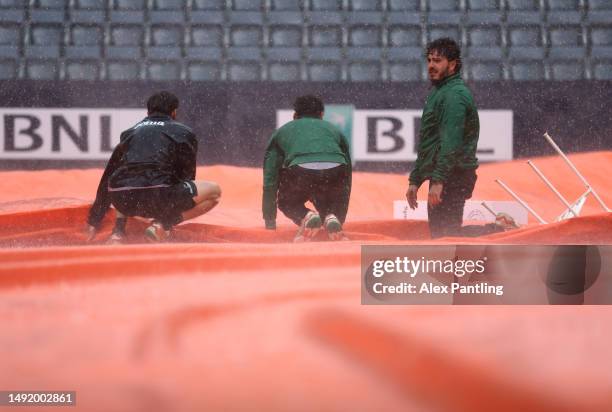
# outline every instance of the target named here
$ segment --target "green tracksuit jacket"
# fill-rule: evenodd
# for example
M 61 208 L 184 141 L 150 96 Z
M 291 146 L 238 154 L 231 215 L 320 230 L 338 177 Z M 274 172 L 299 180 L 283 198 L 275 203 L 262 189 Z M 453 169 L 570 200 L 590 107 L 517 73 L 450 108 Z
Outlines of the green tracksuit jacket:
M 468 170 L 478 168 L 476 153 L 479 134 L 479 121 L 477 109 L 470 91 L 458 73 L 448 77 L 433 89 L 427 99 L 421 120 L 420 139 L 416 164 L 409 177 L 410 184 L 419 186 L 427 179 L 440 182 L 445 182 L 454 169 Z
M 290 122 L 275 131 L 271 137 L 267 146 L 264 159 L 262 213 L 267 225 L 271 227 L 275 221 L 277 212 L 277 194 L 279 183 L 279 173 L 281 169 L 300 164 L 312 162 L 331 162 L 348 165 L 349 169 L 349 178 L 346 190 L 350 193 L 351 187 L 351 160 L 348 142 L 338 128 L 326 121 L 316 118 L 304 117 Z

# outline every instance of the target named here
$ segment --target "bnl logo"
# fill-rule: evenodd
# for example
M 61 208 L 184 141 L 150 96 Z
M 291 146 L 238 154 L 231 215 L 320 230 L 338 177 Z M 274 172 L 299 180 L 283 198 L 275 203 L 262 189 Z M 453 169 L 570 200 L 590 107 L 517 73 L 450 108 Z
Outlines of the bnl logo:
M 8 159 L 107 159 L 110 153 L 118 142 L 121 131 L 131 127 L 146 115 L 139 109 L 108 110 L 104 109 L 12 109 L 0 109 L 0 142 L 1 146 L 0 157 Z
M 356 161 L 416 161 L 418 149 L 421 111 L 411 110 L 354 110 L 352 139 L 353 145 L 353 155 Z M 480 160 L 512 160 L 512 111 L 481 111 L 480 116 L 480 135 L 477 154 Z

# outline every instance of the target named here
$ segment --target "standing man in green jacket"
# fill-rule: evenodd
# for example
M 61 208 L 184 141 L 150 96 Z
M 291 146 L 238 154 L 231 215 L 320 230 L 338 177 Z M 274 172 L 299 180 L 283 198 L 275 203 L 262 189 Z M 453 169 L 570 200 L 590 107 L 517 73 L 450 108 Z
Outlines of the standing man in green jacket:
M 294 119 L 274 132 L 266 149 L 264 161 L 262 210 L 266 228 L 275 230 L 277 207 L 289 218 L 300 227 L 293 241 L 300 242 L 309 241 L 324 226 L 331 240 L 344 240 L 342 228 L 347 213 L 351 188 L 351 157 L 347 140 L 335 126 L 323 120 L 324 108 L 323 102 L 316 96 L 307 95 L 296 98 L 294 105 Z M 317 210 L 310 210 L 304 205 L 309 200 Z
M 414 210 L 417 206 L 417 192 L 424 180 L 429 180 L 428 211 L 429 226 L 432 238 L 447 236 L 471 236 L 491 233 L 503 230 L 500 224 L 462 227 L 463 212 L 466 199 L 471 198 L 477 178 L 476 171 L 478 164 L 476 153 L 479 134 L 479 120 L 478 113 L 472 94 L 460 76 L 461 64 L 460 50 L 456 42 L 449 38 L 441 38 L 430 43 L 426 50 L 429 78 L 434 88 L 427 98 L 421 121 L 420 139 L 416 164 L 409 177 L 409 187 L 406 195 L 409 206 Z M 503 221 L 511 218 L 505 214 L 501 223 L 510 225 L 514 223 Z

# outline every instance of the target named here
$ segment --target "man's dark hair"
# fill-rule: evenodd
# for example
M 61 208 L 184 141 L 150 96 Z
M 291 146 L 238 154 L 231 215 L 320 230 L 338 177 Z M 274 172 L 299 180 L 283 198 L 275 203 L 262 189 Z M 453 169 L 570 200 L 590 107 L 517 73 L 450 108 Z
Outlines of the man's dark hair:
M 429 43 L 426 48 L 426 53 L 425 57 L 435 52 L 443 56 L 450 61 L 454 60 L 457 62 L 456 65 L 455 73 L 458 73 L 461 69 L 462 65 L 461 58 L 461 53 L 460 49 L 458 45 L 453 39 L 449 38 L 439 38 Z
M 169 115 L 176 109 L 179 107 L 179 101 L 177 97 L 173 94 L 166 91 L 162 91 L 151 95 L 147 101 L 147 109 L 149 114 L 158 113 Z
M 298 118 L 305 117 L 319 117 L 324 111 L 324 105 L 322 101 L 319 97 L 312 95 L 304 95 L 306 96 L 301 96 L 296 99 L 293 106 L 296 114 Z

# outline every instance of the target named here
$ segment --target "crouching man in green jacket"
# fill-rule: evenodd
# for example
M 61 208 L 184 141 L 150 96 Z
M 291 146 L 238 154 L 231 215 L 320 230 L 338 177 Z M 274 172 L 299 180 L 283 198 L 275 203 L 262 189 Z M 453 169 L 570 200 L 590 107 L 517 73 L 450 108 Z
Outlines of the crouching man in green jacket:
M 298 242 L 309 241 L 323 226 L 331 240 L 345 240 L 342 229 L 347 213 L 350 195 L 352 170 L 348 141 L 335 126 L 323 120 L 324 104 L 318 97 L 309 95 L 296 98 L 294 105 L 294 120 L 281 127 L 273 133 L 266 149 L 264 161 L 262 210 L 266 229 L 276 229 L 276 221 L 277 208 L 300 227 L 293 241 Z M 307 201 L 311 202 L 316 210 L 310 210 L 304 205 Z
M 460 76 L 461 62 L 460 50 L 455 41 L 449 38 L 441 38 L 430 43 L 427 47 L 426 53 L 429 77 L 433 88 L 426 101 L 421 120 L 420 138 L 416 163 L 409 177 L 409 187 L 406 195 L 409 206 L 414 210 L 417 206 L 417 192 L 424 180 L 429 180 L 428 209 L 429 226 L 432 238 L 447 236 L 478 236 L 517 227 L 512 218 L 505 214 L 498 214 L 495 224 L 480 226 L 462 226 L 465 201 L 471 197 L 477 180 L 476 170 L 479 164 L 476 155 L 479 133 L 479 121 L 478 112 L 472 94 Z

